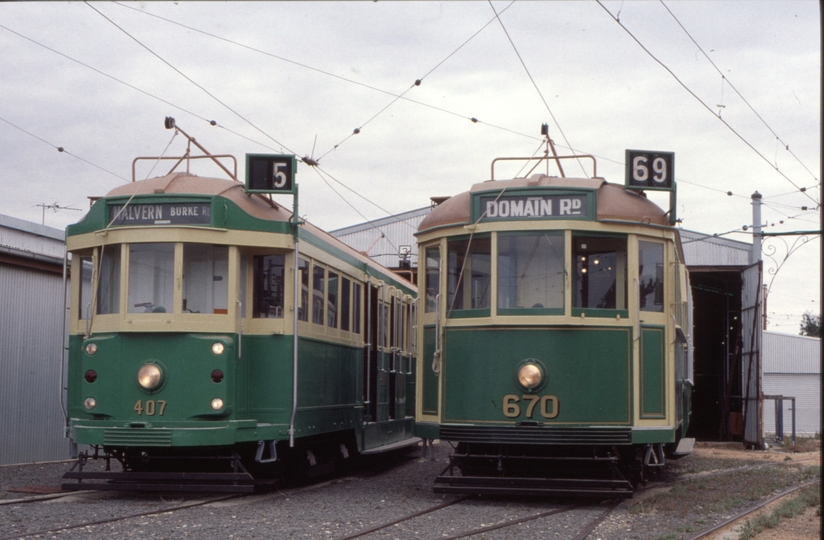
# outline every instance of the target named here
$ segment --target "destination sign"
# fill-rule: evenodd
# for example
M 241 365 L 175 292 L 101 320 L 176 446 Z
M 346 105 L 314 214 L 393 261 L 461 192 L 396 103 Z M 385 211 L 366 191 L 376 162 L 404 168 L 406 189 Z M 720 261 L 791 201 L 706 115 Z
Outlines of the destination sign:
M 668 190 L 674 189 L 674 153 L 668 152 L 633 150 L 625 150 L 625 165 L 626 169 L 625 184 L 629 189 Z
M 587 214 L 587 195 L 548 195 L 526 196 L 484 196 L 480 198 L 480 210 L 483 220 L 539 219 L 558 219 L 585 218 Z
M 211 203 L 158 203 L 156 204 L 143 204 L 109 205 L 109 221 L 112 226 L 174 225 L 208 225 L 211 221 Z
M 296 157 L 292 155 L 246 154 L 246 191 L 256 193 L 283 193 L 295 194 Z

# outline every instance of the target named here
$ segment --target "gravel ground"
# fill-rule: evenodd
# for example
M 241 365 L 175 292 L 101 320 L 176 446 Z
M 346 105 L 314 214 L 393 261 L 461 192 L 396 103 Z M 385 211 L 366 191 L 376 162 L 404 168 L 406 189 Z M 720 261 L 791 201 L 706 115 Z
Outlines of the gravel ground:
M 36 533 L 66 525 L 169 509 L 183 503 L 200 501 L 210 497 L 177 494 L 81 493 L 53 500 L 18 504 L 2 504 L 11 499 L 33 495 L 10 490 L 34 486 L 57 488 L 68 463 L 42 464 L 14 467 L 0 467 L 0 540 L 27 535 L 33 538 L 195 538 L 199 539 L 252 538 L 336 539 L 455 498 L 432 493 L 432 480 L 446 466 L 449 445 L 436 445 L 436 461 L 395 456 L 393 467 L 375 472 L 367 471 L 301 488 L 231 499 L 196 507 L 45 535 Z M 711 477 L 694 480 L 677 488 L 650 489 L 625 502 L 590 535 L 590 539 L 676 540 L 704 529 L 752 504 L 746 497 L 758 498 L 762 491 L 782 489 L 777 485 L 798 480 L 809 461 L 794 466 L 783 461 L 788 457 L 797 459 L 807 454 L 779 454 L 772 451 L 747 453 L 740 448 L 721 445 L 696 448 L 694 455 L 669 464 L 663 476 L 684 478 L 719 468 L 735 467 L 751 462 L 776 464 L 765 473 L 752 472 L 731 477 Z M 369 534 L 365 539 L 395 539 L 442 538 L 463 531 L 561 508 L 569 503 L 539 498 L 491 497 L 464 501 L 425 516 Z M 572 538 L 581 527 L 599 515 L 606 506 L 591 501 L 583 508 L 472 537 L 489 539 Z

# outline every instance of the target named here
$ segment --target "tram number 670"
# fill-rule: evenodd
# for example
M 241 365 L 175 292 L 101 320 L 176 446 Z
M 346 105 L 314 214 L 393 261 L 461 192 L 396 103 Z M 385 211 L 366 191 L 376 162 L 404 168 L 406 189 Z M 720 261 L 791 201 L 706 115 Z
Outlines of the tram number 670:
M 540 415 L 545 418 L 550 419 L 556 418 L 559 413 L 559 401 L 557 397 L 552 395 L 543 396 L 531 395 L 530 394 L 519 396 L 513 394 L 509 394 L 504 396 L 502 403 L 503 413 L 507 418 L 518 418 L 521 414 L 521 405 L 518 404 L 522 400 L 529 402 L 524 404 L 526 407 L 525 413 L 527 418 L 532 418 L 536 408 L 540 403 L 539 411 Z

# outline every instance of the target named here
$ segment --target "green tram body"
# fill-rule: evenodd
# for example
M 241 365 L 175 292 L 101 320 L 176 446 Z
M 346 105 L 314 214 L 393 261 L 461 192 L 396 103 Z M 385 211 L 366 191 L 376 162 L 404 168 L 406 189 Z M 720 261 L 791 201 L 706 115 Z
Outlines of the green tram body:
M 613 458 L 633 486 L 664 461 L 664 455 L 677 458 L 689 452 L 691 439 L 678 447 L 688 430 L 692 384 L 691 305 L 688 279 L 678 232 L 664 211 L 640 194 L 597 178 L 561 178 L 537 175 L 527 178 L 483 182 L 437 206 L 419 225 L 420 348 L 416 418 L 417 434 L 427 439 L 442 439 L 458 444 L 451 463 L 466 477 L 545 477 L 566 472 L 548 463 L 559 458 Z M 455 476 L 438 477 L 435 489 L 442 492 L 475 492 L 478 483 L 460 487 Z M 540 372 L 541 380 L 533 388 L 518 381 L 519 370 L 530 363 Z M 508 489 L 517 482 L 511 479 L 503 488 L 499 482 L 482 493 L 530 493 Z M 560 494 L 567 488 L 547 488 L 543 493 Z
M 240 456 L 247 469 L 275 468 L 291 455 L 308 468 L 312 465 L 413 442 L 415 396 L 414 361 L 415 287 L 307 222 L 298 227 L 299 272 L 297 405 L 292 423 L 295 272 L 295 243 L 290 212 L 260 195 L 247 193 L 239 182 L 175 173 L 122 186 L 95 202 L 85 219 L 67 229 L 67 247 L 72 256 L 72 272 L 67 403 L 69 435 L 75 444 L 92 445 L 123 462 L 125 470 L 138 470 L 151 457 Z M 161 380 L 148 390 L 139 384 L 139 370 L 148 364 L 158 367 Z M 201 466 L 178 459 L 172 467 L 197 469 Z

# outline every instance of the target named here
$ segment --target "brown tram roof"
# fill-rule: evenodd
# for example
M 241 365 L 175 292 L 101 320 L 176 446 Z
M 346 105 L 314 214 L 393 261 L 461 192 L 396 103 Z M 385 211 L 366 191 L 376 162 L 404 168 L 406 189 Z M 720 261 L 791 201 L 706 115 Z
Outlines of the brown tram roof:
M 471 194 L 476 192 L 514 188 L 559 188 L 568 187 L 593 189 L 597 191 L 597 220 L 613 220 L 670 226 L 666 212 L 654 203 L 648 200 L 645 195 L 626 189 L 620 185 L 607 183 L 603 178 L 568 178 L 550 177 L 539 173 L 527 178 L 518 178 L 510 180 L 487 181 L 473 185 L 470 191 L 461 193 L 449 198 L 437 206 L 420 224 L 418 229 L 419 233 L 431 229 L 448 225 L 460 225 L 470 223 Z

